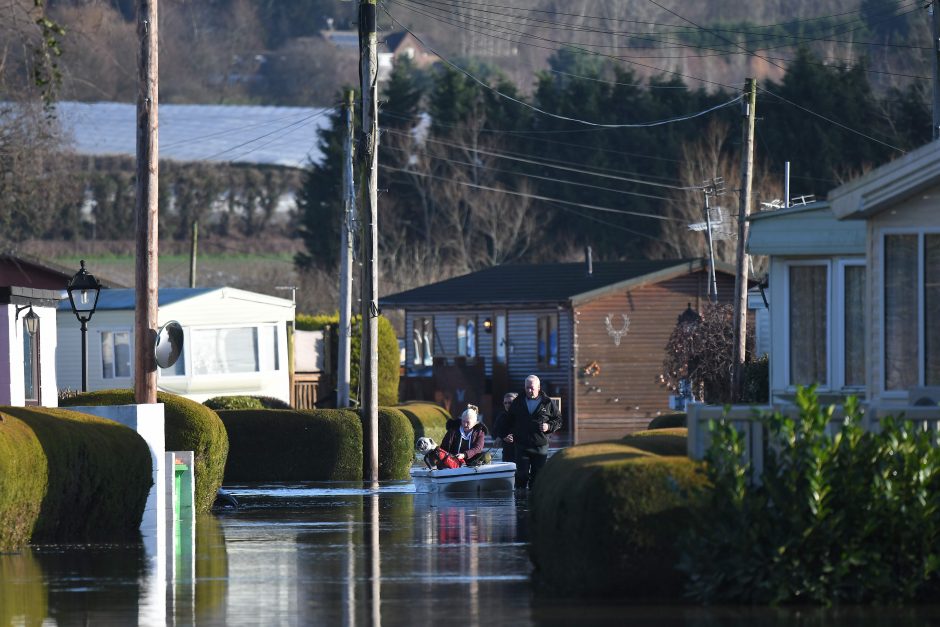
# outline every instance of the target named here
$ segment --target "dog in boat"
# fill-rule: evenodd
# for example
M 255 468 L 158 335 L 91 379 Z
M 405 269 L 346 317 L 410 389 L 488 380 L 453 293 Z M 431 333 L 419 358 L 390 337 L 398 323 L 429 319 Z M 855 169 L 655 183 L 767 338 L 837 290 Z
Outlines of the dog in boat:
M 444 450 L 430 437 L 419 437 L 416 443 L 416 450 L 423 455 L 424 462 L 429 469 L 438 469 L 457 468 L 465 465 L 464 460 L 456 458 L 454 455 Z

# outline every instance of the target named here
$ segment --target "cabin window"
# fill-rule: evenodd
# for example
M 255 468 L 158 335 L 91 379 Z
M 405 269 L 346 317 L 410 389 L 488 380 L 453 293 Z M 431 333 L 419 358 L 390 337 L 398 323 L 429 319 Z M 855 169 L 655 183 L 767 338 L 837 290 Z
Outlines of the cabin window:
M 538 344 L 537 361 L 539 367 L 549 368 L 558 366 L 558 318 L 557 314 L 551 314 L 549 315 L 539 316 L 537 322 L 537 340 Z
M 843 347 L 844 387 L 864 387 L 865 383 L 866 352 L 865 348 L 864 321 L 865 317 L 864 298 L 864 289 L 866 278 L 866 269 L 864 265 L 856 263 L 842 266 L 843 274 Z
M 940 233 L 899 233 L 886 235 L 884 241 L 884 380 L 885 390 L 901 390 L 920 385 L 940 385 Z
M 495 346 L 495 361 L 504 365 L 507 361 L 507 348 L 508 344 L 506 318 L 506 314 L 496 314 L 494 342 Z
M 38 326 L 35 334 L 29 333 L 25 318 L 20 326 L 23 338 L 24 370 L 24 399 L 26 405 L 36 405 L 40 403 L 39 336 L 39 330 Z
M 413 341 L 414 349 L 413 364 L 416 366 L 433 366 L 433 318 L 421 316 L 413 319 Z
M 473 317 L 458 317 L 456 330 L 457 336 L 457 355 L 468 357 L 476 357 L 476 348 L 477 344 L 476 329 L 476 319 Z
M 789 356 L 789 385 L 809 385 L 817 383 L 823 386 L 828 386 L 828 265 L 810 265 L 790 265 L 788 274 Z
M 126 331 L 119 332 L 109 331 L 102 331 L 101 336 L 102 375 L 103 379 L 126 378 L 131 377 L 131 352 L 130 333 Z
M 192 329 L 190 333 L 191 359 L 192 371 L 194 375 L 205 375 L 235 373 L 266 372 L 277 370 L 278 358 L 275 327 L 271 324 L 258 327 L 241 327 Z

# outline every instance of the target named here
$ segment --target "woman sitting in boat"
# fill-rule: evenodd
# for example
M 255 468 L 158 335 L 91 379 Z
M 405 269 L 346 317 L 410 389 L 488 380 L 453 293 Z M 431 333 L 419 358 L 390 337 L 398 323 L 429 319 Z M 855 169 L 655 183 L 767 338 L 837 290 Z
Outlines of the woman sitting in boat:
M 471 466 L 486 462 L 484 452 L 486 427 L 479 419 L 479 408 L 473 405 L 468 405 L 459 420 L 448 420 L 447 425 L 447 430 L 440 447 Z

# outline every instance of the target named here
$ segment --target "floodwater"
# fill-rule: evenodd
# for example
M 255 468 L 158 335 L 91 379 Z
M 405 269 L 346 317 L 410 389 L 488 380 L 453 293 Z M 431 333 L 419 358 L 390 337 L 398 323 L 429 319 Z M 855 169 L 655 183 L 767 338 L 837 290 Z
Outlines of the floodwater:
M 508 493 L 489 497 L 415 494 L 412 484 L 391 483 L 372 490 L 358 484 L 325 483 L 296 485 L 226 486 L 242 507 L 199 519 L 195 529 L 179 529 L 163 551 L 153 551 L 153 541 L 132 545 L 42 545 L 19 553 L 0 555 L 0 625 L 477 625 L 652 625 L 656 626 L 793 625 L 940 625 L 940 608 L 782 609 L 754 608 L 706 608 L 684 605 L 648 605 L 570 600 L 533 594 L 526 542 L 527 499 Z

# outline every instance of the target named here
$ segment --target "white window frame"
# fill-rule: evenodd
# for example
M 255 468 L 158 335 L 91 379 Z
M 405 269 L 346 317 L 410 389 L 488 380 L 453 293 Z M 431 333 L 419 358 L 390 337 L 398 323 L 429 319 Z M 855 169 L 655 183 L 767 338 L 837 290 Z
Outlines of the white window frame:
M 227 376 L 255 376 L 261 374 L 278 372 L 283 369 L 279 342 L 280 338 L 279 329 L 280 324 L 276 322 L 268 323 L 237 323 L 222 325 L 204 325 L 189 327 L 189 352 L 186 371 L 191 378 Z M 203 372 L 197 373 L 193 359 L 193 349 L 192 336 L 193 332 L 226 330 L 227 329 L 254 329 L 257 348 L 257 352 L 255 356 L 257 365 L 255 370 L 249 370 L 241 372 Z M 274 327 L 274 356 L 266 355 L 267 348 L 261 340 L 261 328 Z M 270 357 L 276 367 L 271 370 L 262 369 L 262 365 Z M 184 357 L 187 352 L 184 347 Z
M 103 329 L 98 333 L 99 361 L 100 368 L 99 370 L 100 376 L 103 381 L 132 381 L 134 374 L 135 337 L 132 329 L 125 327 L 119 327 L 120 328 Z M 114 355 L 114 335 L 119 334 L 128 334 L 128 344 L 130 357 L 129 372 L 129 376 L 118 376 L 112 362 L 112 377 L 105 376 L 104 369 L 104 353 L 103 346 L 105 333 L 111 334 L 112 354 L 112 358 Z
M 795 391 L 796 386 L 791 379 L 790 311 L 790 300 L 791 296 L 790 277 L 790 267 L 824 266 L 826 270 L 827 289 L 826 318 L 826 368 L 828 381 L 824 382 L 817 382 L 819 391 L 828 391 L 832 389 L 833 373 L 833 349 L 832 345 L 833 329 L 832 323 L 833 319 L 832 311 L 833 301 L 832 260 L 824 258 L 787 261 L 783 264 L 784 276 L 784 306 L 783 313 L 784 321 L 783 366 L 787 391 Z
M 834 355 L 838 355 L 838 359 L 833 360 L 831 371 L 836 385 L 843 391 L 854 393 L 864 392 L 867 379 L 867 364 L 868 360 L 867 351 L 871 349 L 865 335 L 868 324 L 863 323 L 863 340 L 866 352 L 863 377 L 861 384 L 848 386 L 845 381 L 845 300 L 846 296 L 845 281 L 845 271 L 847 267 L 865 267 L 866 276 L 865 283 L 867 287 L 868 273 L 867 263 L 864 258 L 836 258 L 835 262 L 837 277 L 834 287 L 835 297 L 831 302 L 835 307 L 834 321 L 837 321 L 837 329 L 833 329 L 831 336 L 834 340 Z M 862 304 L 864 308 L 865 299 Z
M 918 342 L 916 358 L 917 370 L 917 386 L 925 386 L 925 365 L 924 361 L 926 356 L 924 311 L 925 307 L 925 277 L 924 273 L 925 251 L 925 235 L 940 235 L 940 228 L 910 227 L 886 227 L 878 230 L 878 239 L 880 250 L 880 264 L 879 273 L 881 278 L 879 299 L 880 305 L 879 344 L 881 348 L 879 356 L 879 376 L 876 389 L 880 390 L 880 396 L 887 399 L 907 399 L 909 390 L 888 390 L 886 386 L 885 336 L 886 328 L 886 299 L 884 294 L 885 266 L 887 259 L 886 238 L 891 235 L 917 235 L 917 312 Z

